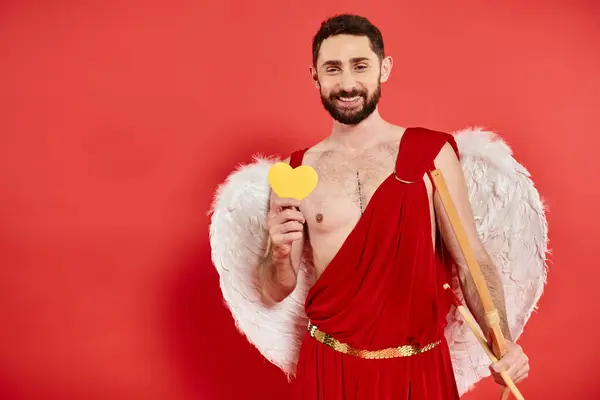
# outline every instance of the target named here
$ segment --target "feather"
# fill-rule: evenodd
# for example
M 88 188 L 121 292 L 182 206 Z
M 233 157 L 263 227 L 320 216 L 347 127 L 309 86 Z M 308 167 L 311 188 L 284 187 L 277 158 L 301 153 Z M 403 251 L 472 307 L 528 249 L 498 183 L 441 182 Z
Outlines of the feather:
M 270 190 L 267 178 L 269 167 L 278 160 L 255 156 L 253 164 L 240 166 L 217 189 L 210 209 L 211 221 L 209 232 L 212 259 L 220 278 L 220 286 L 225 302 L 233 316 L 236 327 L 260 352 L 266 359 L 283 370 L 289 378 L 295 371 L 302 334 L 306 328 L 308 320 L 304 311 L 304 300 L 307 294 L 310 278 L 307 267 L 302 263 L 297 286 L 290 296 L 278 304 L 264 304 L 257 286 L 257 267 L 266 249 L 266 239 L 268 235 L 266 220 Z
M 307 259 L 302 260 L 297 286 L 289 297 L 277 304 L 264 304 L 257 288 L 257 268 L 266 247 L 267 232 L 266 221 L 270 190 L 267 179 L 268 169 L 279 160 L 256 156 L 252 163 L 240 166 L 217 188 L 211 207 L 210 240 L 212 261 L 218 272 L 224 300 L 232 315 L 237 328 L 260 352 L 266 359 L 281 369 L 289 378 L 294 375 L 301 341 L 308 322 L 304 309 L 304 304 L 312 279 Z M 517 340 L 534 310 L 546 283 L 546 257 L 548 250 L 548 231 L 544 204 L 526 168 L 516 161 L 509 146 L 494 133 L 478 128 L 468 128 L 455 133 L 478 233 L 500 273 L 504 288 L 507 316 L 512 337 Z M 470 330 L 455 309 L 449 313 L 445 335 L 448 341 L 458 389 L 461 395 L 469 390 L 479 381 L 490 374 L 490 361 Z M 462 299 L 457 276 L 451 284 Z
M 527 169 L 516 161 L 509 146 L 494 133 L 478 128 L 470 128 L 455 133 L 469 194 L 469 198 L 480 238 L 498 270 L 503 284 L 508 323 L 513 340 L 518 339 L 541 297 L 547 279 L 548 228 L 545 214 L 546 209 Z M 489 375 L 489 359 L 466 324 L 462 320 L 458 311 L 454 310 L 449 315 L 445 333 L 448 341 L 458 388 L 461 394 L 471 390 L 478 381 Z M 455 290 L 459 284 L 456 277 L 453 283 Z

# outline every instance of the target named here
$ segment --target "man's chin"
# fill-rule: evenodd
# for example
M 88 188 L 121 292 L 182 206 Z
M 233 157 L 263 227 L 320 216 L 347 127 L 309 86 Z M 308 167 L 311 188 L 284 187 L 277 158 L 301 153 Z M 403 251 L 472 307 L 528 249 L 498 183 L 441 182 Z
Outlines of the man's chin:
M 369 116 L 365 112 L 366 104 L 363 103 L 358 105 L 355 107 L 339 107 L 333 102 L 323 102 L 323 104 L 333 119 L 338 122 L 345 125 L 356 125 L 360 123 Z
M 356 125 L 363 121 L 363 120 L 367 117 L 362 115 L 359 113 L 356 113 L 352 114 L 342 114 L 332 115 L 332 116 L 336 121 L 345 125 Z

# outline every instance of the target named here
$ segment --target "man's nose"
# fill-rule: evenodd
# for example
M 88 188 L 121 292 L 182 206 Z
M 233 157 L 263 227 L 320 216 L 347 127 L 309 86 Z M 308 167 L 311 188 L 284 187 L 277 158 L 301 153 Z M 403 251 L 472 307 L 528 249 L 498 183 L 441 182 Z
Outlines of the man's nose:
M 356 84 L 356 81 L 352 73 L 350 72 L 345 71 L 342 75 L 341 85 L 341 89 L 346 90 L 344 91 L 349 91 L 355 88 Z

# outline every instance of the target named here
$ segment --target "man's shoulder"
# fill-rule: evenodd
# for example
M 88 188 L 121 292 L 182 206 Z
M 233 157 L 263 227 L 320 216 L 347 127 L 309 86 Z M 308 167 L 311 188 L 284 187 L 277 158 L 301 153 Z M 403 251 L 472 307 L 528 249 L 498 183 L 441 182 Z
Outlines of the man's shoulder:
M 322 153 L 324 150 L 323 141 L 322 141 L 304 148 L 299 148 L 291 152 L 288 157 L 283 160 L 284 163 L 290 163 L 293 157 L 299 157 L 303 159 L 306 157 L 304 156 L 313 157 L 317 153 Z
M 422 126 L 416 126 L 409 129 L 413 130 L 412 131 L 420 135 L 434 137 L 443 137 L 452 136 L 452 134 L 447 131 L 440 130 L 438 129 L 434 129 Z
M 430 147 L 439 150 L 456 148 L 456 144 L 454 135 L 445 131 L 423 127 L 415 127 L 410 129 L 412 139 L 408 139 L 413 143 L 413 146 L 424 147 Z
M 390 134 L 387 135 L 387 141 L 397 143 L 412 142 L 410 146 L 423 144 L 424 143 L 435 141 L 446 141 L 452 138 L 452 135 L 444 131 L 431 128 L 424 126 L 412 125 L 405 128 L 397 125 L 390 125 Z
M 419 143 L 419 147 L 425 148 L 437 159 L 441 157 L 446 159 L 450 158 L 451 159 L 459 155 L 458 147 L 454 135 L 445 131 L 421 127 L 414 129 L 416 141 Z

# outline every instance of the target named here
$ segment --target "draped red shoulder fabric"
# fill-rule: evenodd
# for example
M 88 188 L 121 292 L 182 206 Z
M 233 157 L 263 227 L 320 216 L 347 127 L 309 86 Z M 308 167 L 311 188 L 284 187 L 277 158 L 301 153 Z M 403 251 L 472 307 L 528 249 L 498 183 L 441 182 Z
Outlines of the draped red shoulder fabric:
M 401 140 L 396 168 L 378 188 L 367 206 L 363 215 L 334 258 L 310 290 L 305 305 L 306 312 L 311 322 L 321 330 L 336 339 L 359 349 L 376 350 L 408 344 L 423 346 L 441 340 L 441 344 L 429 351 L 413 356 L 379 360 L 369 360 L 343 354 L 320 343 L 307 332 L 300 352 L 295 384 L 296 399 L 309 400 L 425 399 L 429 400 L 458 399 L 450 357 L 443 331 L 450 305 L 443 293 L 443 283 L 448 281 L 452 269 L 442 261 L 441 245 L 436 252 L 432 241 L 429 202 L 423 175 L 434 169 L 433 161 L 446 142 L 450 143 L 458 155 L 457 145 L 452 135 L 420 128 L 411 128 L 406 130 Z M 302 163 L 303 150 L 294 153 L 291 158 L 292 168 Z M 415 183 L 404 183 L 398 179 Z

